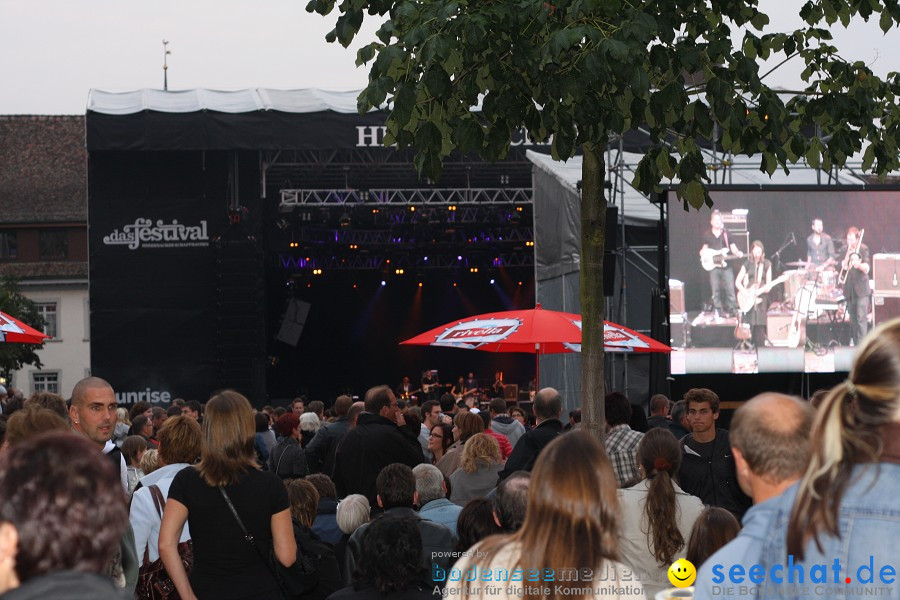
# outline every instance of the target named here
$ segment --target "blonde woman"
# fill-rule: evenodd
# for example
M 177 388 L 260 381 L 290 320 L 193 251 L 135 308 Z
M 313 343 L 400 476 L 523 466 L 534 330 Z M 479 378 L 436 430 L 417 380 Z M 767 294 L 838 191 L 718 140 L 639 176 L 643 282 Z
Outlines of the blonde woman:
M 842 567 L 841 578 L 847 575 L 853 579 L 841 584 L 844 595 L 868 595 L 863 588 L 878 589 L 880 568 L 897 556 L 897 540 L 900 536 L 900 414 L 900 319 L 894 319 L 876 328 L 863 340 L 848 378 L 830 391 L 817 410 L 810 441 L 812 455 L 805 473 L 798 485 L 785 492 L 769 531 L 784 531 L 788 534 L 771 537 L 763 554 L 763 565 L 787 565 L 788 555 L 808 573 L 812 565 L 831 564 L 839 557 Z M 874 555 L 874 583 L 862 586 L 854 574 L 859 565 L 868 565 Z M 800 591 L 788 587 L 784 598 L 796 598 Z
M 265 557 L 271 548 L 277 560 L 284 566 L 291 566 L 296 560 L 297 549 L 293 534 L 288 496 L 282 481 L 272 473 L 261 471 L 255 453 L 255 423 L 252 409 L 247 399 L 236 391 L 226 390 L 212 397 L 206 405 L 202 427 L 201 461 L 195 466 L 178 471 L 170 487 L 159 536 L 159 554 L 182 599 L 267 599 L 280 597 L 278 584 Z M 185 523 L 189 523 L 194 553 L 194 564 L 188 579 L 176 548 Z M 226 501 L 226 495 L 262 554 L 251 546 Z
M 500 449 L 496 439 L 487 434 L 479 433 L 470 438 L 465 444 L 463 450 L 459 468 L 450 476 L 451 488 L 450 501 L 464 507 L 471 499 L 482 498 L 496 486 L 499 473 L 503 465 Z

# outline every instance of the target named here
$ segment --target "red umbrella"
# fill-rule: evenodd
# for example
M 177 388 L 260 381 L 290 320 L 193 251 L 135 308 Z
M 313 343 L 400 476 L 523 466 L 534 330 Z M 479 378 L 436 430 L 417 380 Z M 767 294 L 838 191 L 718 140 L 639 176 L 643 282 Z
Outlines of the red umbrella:
M 51 337 L 2 312 L 0 312 L 0 342 L 10 342 L 40 344 L 46 339 Z
M 582 324 L 580 315 L 543 309 L 538 303 L 534 309 L 488 313 L 471 317 L 435 328 L 405 341 L 400 344 L 473 349 L 492 352 L 517 352 L 543 354 L 581 352 Z M 604 347 L 607 352 L 671 352 L 670 347 L 632 330 L 610 322 L 604 322 Z

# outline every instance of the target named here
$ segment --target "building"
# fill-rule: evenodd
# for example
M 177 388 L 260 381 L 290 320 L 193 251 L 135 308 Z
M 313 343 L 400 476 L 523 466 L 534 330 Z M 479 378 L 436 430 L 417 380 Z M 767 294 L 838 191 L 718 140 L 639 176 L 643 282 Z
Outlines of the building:
M 53 337 L 39 353 L 43 365 L 41 370 L 29 365 L 14 374 L 10 383 L 27 395 L 35 391 L 53 391 L 67 397 L 76 382 L 90 373 L 86 180 L 87 176 L 87 155 L 84 142 L 85 123 L 83 116 L 18 116 L 0 116 L 0 275 L 18 278 L 22 293 L 37 303 L 47 323 L 44 332 Z

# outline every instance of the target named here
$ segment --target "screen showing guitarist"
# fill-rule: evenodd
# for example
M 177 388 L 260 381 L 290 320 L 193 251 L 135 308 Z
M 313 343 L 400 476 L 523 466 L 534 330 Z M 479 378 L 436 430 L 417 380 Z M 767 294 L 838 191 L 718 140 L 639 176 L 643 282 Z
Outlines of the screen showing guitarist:
M 744 256 L 735 244 L 729 240 L 728 232 L 725 230 L 720 210 L 713 210 L 710 219 L 711 228 L 705 232 L 702 239 L 703 244 L 700 250 L 701 262 L 709 272 L 710 283 L 712 298 L 712 304 L 717 316 L 735 314 L 737 309 L 733 272 L 726 259 Z
M 841 264 L 842 268 L 839 278 L 839 283 L 843 285 L 843 292 L 846 303 L 846 308 L 850 318 L 851 343 L 857 346 L 868 331 L 868 319 L 870 288 L 869 283 L 869 248 L 862 243 L 863 233 L 854 226 L 847 230 L 845 254 Z
M 765 258 L 765 249 L 761 241 L 756 240 L 751 244 L 750 255 L 741 268 L 736 279 L 740 308 L 743 314 L 743 321 L 751 325 L 753 345 L 757 347 L 764 346 L 767 338 L 766 325 L 767 321 L 768 293 L 772 286 L 772 266 L 771 261 Z

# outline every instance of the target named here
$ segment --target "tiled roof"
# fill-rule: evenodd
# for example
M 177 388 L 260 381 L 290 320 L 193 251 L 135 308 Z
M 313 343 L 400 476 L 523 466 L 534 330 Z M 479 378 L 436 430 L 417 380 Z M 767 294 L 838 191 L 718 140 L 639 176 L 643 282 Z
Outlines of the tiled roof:
M 39 262 L 28 262 L 0 263 L 0 276 L 12 276 L 22 280 L 43 279 L 88 279 L 88 263 L 84 261 L 41 261 Z
M 16 115 L 12 116 L 0 116 L 0 224 L 11 223 L 87 222 L 87 154 L 84 141 L 85 129 L 84 116 L 52 116 Z

